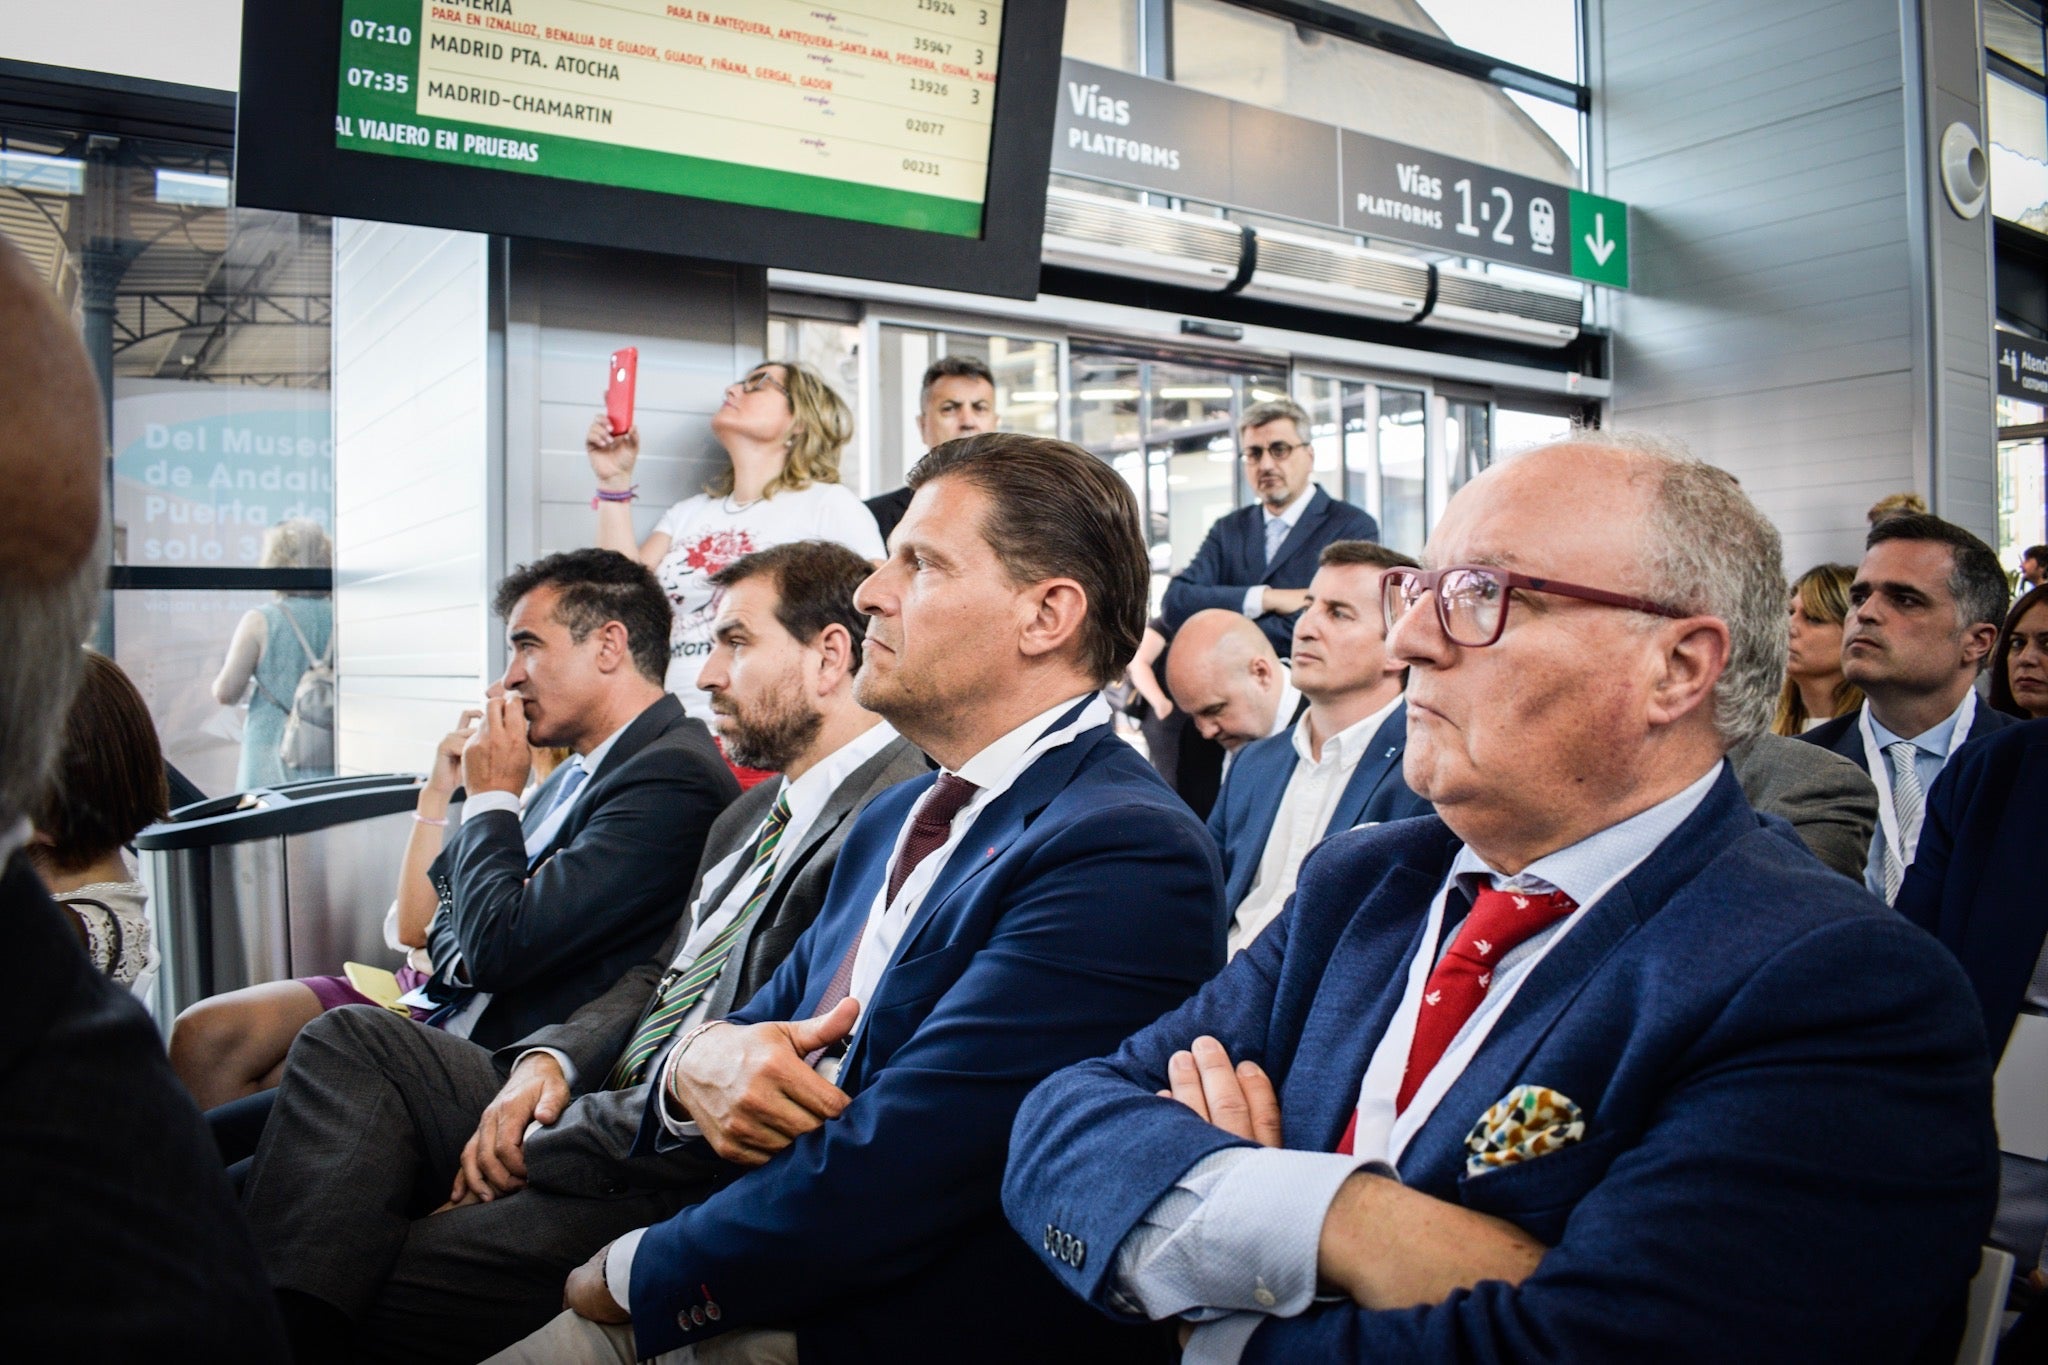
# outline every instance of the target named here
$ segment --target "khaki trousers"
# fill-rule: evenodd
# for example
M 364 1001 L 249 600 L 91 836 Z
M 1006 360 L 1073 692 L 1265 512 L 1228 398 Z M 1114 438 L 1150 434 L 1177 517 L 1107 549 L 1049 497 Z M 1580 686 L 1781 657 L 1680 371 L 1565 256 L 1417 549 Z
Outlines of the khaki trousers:
M 631 1325 L 605 1325 L 565 1310 L 541 1329 L 490 1358 L 483 1365 L 633 1365 L 637 1358 Z M 732 1331 L 696 1345 L 686 1345 L 653 1358 L 654 1365 L 797 1365 L 797 1339 L 794 1333 L 769 1329 Z

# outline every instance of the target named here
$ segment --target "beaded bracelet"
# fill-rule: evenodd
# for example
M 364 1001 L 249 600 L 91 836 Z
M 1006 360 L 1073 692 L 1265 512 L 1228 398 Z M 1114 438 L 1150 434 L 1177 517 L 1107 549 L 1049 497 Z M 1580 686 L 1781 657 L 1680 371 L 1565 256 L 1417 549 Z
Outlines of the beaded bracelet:
M 596 489 L 590 506 L 595 510 L 603 503 L 629 503 L 637 499 L 637 484 L 625 490 L 609 490 L 601 488 Z

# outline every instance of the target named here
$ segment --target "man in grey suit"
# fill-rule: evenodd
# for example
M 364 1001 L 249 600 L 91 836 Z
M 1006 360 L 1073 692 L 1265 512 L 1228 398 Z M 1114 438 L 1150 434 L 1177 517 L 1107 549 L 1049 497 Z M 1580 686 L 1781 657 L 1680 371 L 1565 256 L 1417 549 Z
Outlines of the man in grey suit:
M 772 973 L 821 907 L 841 842 L 866 801 L 892 784 L 929 770 L 923 755 L 852 699 L 864 621 L 852 598 L 870 566 L 850 549 L 822 542 L 795 542 L 749 556 L 723 570 L 714 650 L 699 674 L 734 762 L 783 772 L 744 795 L 712 826 L 691 905 L 662 949 L 566 1020 L 494 1052 L 380 1010 L 346 1009 L 324 1015 L 300 1037 L 250 1188 L 249 1214 L 301 1358 L 472 1362 L 537 1328 L 557 1312 L 566 1273 L 620 1233 L 660 1221 L 707 1193 L 728 1166 L 686 1154 L 628 1159 L 645 1104 L 644 1087 L 670 1046 L 745 1001 Z
M 1754 810 L 1786 819 L 1809 850 L 1826 866 L 1854 880 L 1861 881 L 1867 852 L 1878 821 L 1878 798 L 1874 784 L 1857 764 L 1831 751 L 1784 736 L 1764 732 L 1732 748 L 1727 756 L 1738 782 Z

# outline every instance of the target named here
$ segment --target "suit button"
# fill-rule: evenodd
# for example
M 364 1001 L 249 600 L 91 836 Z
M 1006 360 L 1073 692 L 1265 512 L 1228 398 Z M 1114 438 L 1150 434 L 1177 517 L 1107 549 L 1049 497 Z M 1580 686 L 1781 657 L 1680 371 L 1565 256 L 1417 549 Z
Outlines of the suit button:
M 1277 1302 L 1276 1296 L 1268 1289 L 1262 1285 L 1255 1290 L 1253 1295 L 1255 1302 L 1264 1308 L 1272 1308 Z
M 686 1332 L 691 1329 L 690 1313 L 686 1309 L 678 1312 L 676 1319 L 678 1327 Z
M 626 1188 L 624 1182 L 616 1179 L 606 1179 L 601 1186 L 601 1191 L 605 1196 L 615 1197 L 625 1194 Z

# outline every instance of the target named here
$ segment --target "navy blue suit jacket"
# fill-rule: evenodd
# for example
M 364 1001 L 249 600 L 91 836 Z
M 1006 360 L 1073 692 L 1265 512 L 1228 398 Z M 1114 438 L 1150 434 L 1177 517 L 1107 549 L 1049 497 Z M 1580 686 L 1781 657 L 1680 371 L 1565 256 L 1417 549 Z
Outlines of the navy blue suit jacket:
M 687 716 L 673 694 L 664 694 L 627 725 L 545 849 L 529 862 L 521 817 L 509 811 L 486 812 L 449 830 L 446 846 L 427 871 L 441 902 L 428 932 L 438 988 L 472 988 L 494 993 L 469 1036 L 483 1047 L 498 1048 L 568 1017 L 654 953 L 687 905 L 705 840 L 714 821 L 739 795 L 738 785 L 702 723 Z M 544 819 L 562 769 L 530 800 L 527 818 Z M 460 962 L 463 975 L 451 980 L 450 964 Z
M 1993 1050 L 2003 1052 L 2048 931 L 2048 894 L 2043 894 L 2039 864 L 2044 821 L 2048 821 L 2048 721 L 2017 722 L 1969 742 L 1955 753 L 1930 791 L 1916 860 L 1908 869 L 1895 905 L 1900 914 L 1934 934 L 1960 960 L 1977 993 Z
M 1400 1160 L 1399 1176 L 1409 1187 L 1516 1223 L 1551 1248 L 1521 1287 L 1489 1281 L 1433 1307 L 1379 1313 L 1333 1302 L 1260 1325 L 1246 1361 L 1557 1362 L 1903 1360 L 1955 1304 L 1975 1267 L 1997 1193 L 1989 1062 L 1969 987 L 1952 959 L 1858 887 L 1816 862 L 1781 824 L 1755 814 L 1726 768 L 1699 808 L 1547 953 Z M 1306 860 L 1292 907 L 1195 998 L 1106 1057 L 1059 1072 L 1020 1110 L 1004 1192 L 1007 1214 L 1027 1242 L 1079 1253 L 1046 1262 L 1074 1292 L 1102 1306 L 1116 1250 L 1147 1210 L 1205 1155 L 1244 1143 L 1157 1096 L 1170 1054 L 1204 1032 L 1265 1069 L 1279 1088 L 1285 1146 L 1333 1151 L 1354 1106 L 1360 1079 L 1398 1004 L 1429 904 L 1448 872 L 1458 841 L 1435 816 L 1335 835 Z M 1551 1086 L 1583 1107 L 1588 1133 L 1574 1145 L 1471 1178 L 1464 1140 L 1482 1115 L 1519 1083 Z
M 1850 759 L 1868 774 L 1869 769 L 1859 727 L 1860 711 L 1832 719 L 1795 737 L 1821 746 Z M 2018 718 L 1995 710 L 1980 697 L 1971 726 L 1970 739 L 1986 735 L 2019 723 Z
M 1243 747 L 1233 764 L 1207 824 L 1222 853 L 1225 878 L 1225 904 L 1233 914 L 1252 888 L 1263 852 L 1297 760 L 1293 737 L 1295 726 Z M 1405 705 L 1384 721 L 1347 783 L 1325 829 L 1330 835 L 1364 823 L 1381 823 L 1431 812 L 1431 805 L 1408 789 L 1401 771 L 1406 734 Z
M 1362 509 L 1331 498 L 1317 485 L 1308 492 L 1309 503 L 1270 564 L 1266 563 L 1262 507 L 1257 504 L 1232 512 L 1212 525 L 1192 561 L 1170 581 L 1163 598 L 1161 612 L 1170 629 L 1176 631 L 1194 612 L 1214 608 L 1241 611 L 1246 593 L 1254 585 L 1294 589 L 1307 588 L 1316 571 L 1322 548 L 1337 540 L 1377 541 L 1380 529 L 1373 517 Z M 1266 613 L 1256 620 L 1282 658 L 1290 657 L 1295 614 Z
M 1044 754 L 982 812 L 934 882 L 865 1009 L 837 1082 L 852 1100 L 842 1115 L 646 1234 L 633 1261 L 630 1303 L 642 1358 L 734 1327 L 773 1325 L 796 1329 L 804 1361 L 1131 1357 L 1131 1340 L 1103 1344 L 1105 1322 L 1067 1295 L 1008 1231 L 998 1196 L 1011 1123 L 1026 1092 L 1056 1069 L 1102 1051 L 1188 997 L 1224 961 L 1220 863 L 1205 829 L 1134 749 L 1104 725 Z M 870 912 L 900 829 L 935 777 L 904 782 L 877 796 L 847 836 L 820 916 L 759 994 L 729 1017 L 740 1023 L 808 1018 Z M 653 1086 L 637 1150 L 675 1141 L 660 1129 Z

